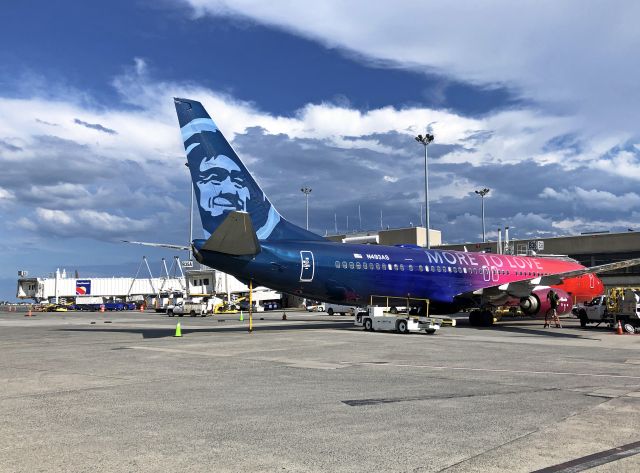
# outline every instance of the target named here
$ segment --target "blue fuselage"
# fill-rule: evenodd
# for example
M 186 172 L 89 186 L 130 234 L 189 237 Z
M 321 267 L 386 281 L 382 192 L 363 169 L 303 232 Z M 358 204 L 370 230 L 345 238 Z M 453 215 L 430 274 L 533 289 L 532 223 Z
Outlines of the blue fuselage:
M 420 299 L 428 299 L 443 311 L 459 309 L 461 304 L 453 302 L 455 296 L 473 290 L 474 279 L 481 278 L 481 273 L 474 274 L 461 267 L 460 261 L 454 261 L 450 255 L 448 261 L 436 250 L 355 244 L 342 244 L 318 241 L 293 241 L 261 242 L 261 252 L 254 256 L 233 256 L 201 250 L 204 240 L 196 240 L 194 244 L 200 261 L 204 264 L 232 275 L 244 282 L 253 281 L 255 285 L 263 285 L 282 292 L 318 300 L 357 305 L 370 305 L 372 296 Z

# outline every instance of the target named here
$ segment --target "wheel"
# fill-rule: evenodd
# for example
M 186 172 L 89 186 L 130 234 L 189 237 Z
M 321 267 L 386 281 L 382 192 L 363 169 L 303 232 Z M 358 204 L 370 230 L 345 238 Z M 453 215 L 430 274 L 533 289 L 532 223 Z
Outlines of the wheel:
M 626 323 L 623 325 L 624 331 L 630 334 L 634 334 L 636 331 L 635 327 L 631 324 L 630 323 Z
M 395 314 L 399 313 L 398 312 L 398 311 L 397 307 L 393 306 L 391 306 L 390 309 L 390 313 Z
M 425 330 L 426 334 L 427 334 L 431 335 L 435 333 L 437 331 L 434 329 L 427 329 L 429 330 Z
M 190 316 L 193 317 L 197 316 L 196 315 L 196 314 L 195 310 L 191 310 L 190 312 Z
M 172 308 L 171 310 L 170 308 L 167 312 L 167 313 L 169 317 L 173 317 L 174 315 Z
M 488 310 L 482 310 L 484 311 L 480 311 L 478 318 L 478 324 L 479 326 L 488 327 L 492 326 L 494 322 L 494 317 L 492 312 Z
M 581 311 L 579 314 L 580 326 L 583 328 L 587 327 L 588 319 L 586 312 L 585 311 Z
M 341 317 L 342 316 L 345 316 L 347 314 L 344 312 L 340 312 Z
M 404 320 L 400 320 L 397 324 L 397 331 L 401 333 L 407 333 L 408 331 L 408 326 L 406 321 Z
M 334 312 L 333 308 L 330 307 L 327 311 L 327 314 L 331 316 L 335 315 L 334 314 Z
M 201 317 L 206 317 L 207 316 L 206 312 L 204 313 L 203 314 L 202 312 Z
M 183 313 L 181 313 L 177 315 L 180 317 L 183 317 Z
M 364 329 L 368 331 L 373 331 L 372 323 L 371 319 L 367 318 L 364 322 Z

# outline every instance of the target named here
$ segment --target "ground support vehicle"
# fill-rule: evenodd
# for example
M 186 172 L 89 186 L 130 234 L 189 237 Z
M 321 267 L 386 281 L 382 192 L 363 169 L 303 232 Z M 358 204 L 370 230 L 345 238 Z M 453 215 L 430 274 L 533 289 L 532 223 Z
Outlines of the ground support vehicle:
M 174 306 L 170 306 L 167 310 L 168 316 L 172 317 L 176 315 L 180 317 L 184 316 L 186 313 L 192 317 L 199 315 L 203 317 L 207 317 L 208 311 L 207 304 L 203 302 L 196 302 L 184 301 L 181 303 L 179 303 Z
M 65 306 L 61 304 L 49 304 L 43 309 L 47 312 L 67 312 L 68 308 Z
M 361 326 L 368 331 L 393 331 L 401 333 L 421 332 L 432 334 L 439 330 L 442 324 L 441 319 L 418 315 L 411 315 L 406 313 L 396 314 L 385 312 L 383 307 L 369 306 L 366 312 L 359 312 L 356 316 L 354 322 L 355 326 Z
M 608 302 L 608 297 L 603 295 L 595 297 L 592 301 L 577 309 L 581 327 L 587 327 L 587 325 L 595 323 L 598 326 L 603 323 L 607 324 L 610 328 L 615 328 L 619 320 L 625 332 L 630 333 L 640 332 L 640 293 L 632 290 L 626 290 L 621 304 L 617 304 L 620 310 L 614 311 L 609 308 Z
M 343 316 L 346 315 L 354 315 L 360 310 L 356 307 L 350 306 L 330 303 L 326 303 L 324 306 L 326 313 L 331 316 L 337 313 Z
M 135 303 L 131 302 L 114 301 L 110 301 L 104 303 L 105 310 L 110 311 L 118 311 L 131 310 L 135 310 L 136 306 Z
M 324 312 L 325 310 L 325 304 L 323 303 L 311 301 L 307 301 L 307 303 L 305 307 L 308 312 Z

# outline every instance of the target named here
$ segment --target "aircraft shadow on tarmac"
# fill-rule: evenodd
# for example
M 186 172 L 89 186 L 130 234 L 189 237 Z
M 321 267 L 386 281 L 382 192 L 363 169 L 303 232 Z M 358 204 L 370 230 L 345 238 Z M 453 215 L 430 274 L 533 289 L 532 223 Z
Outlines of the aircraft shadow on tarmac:
M 552 328 L 539 328 L 516 326 L 498 325 L 500 326 L 493 327 L 492 330 L 498 330 L 504 332 L 518 333 L 519 334 L 537 336 L 544 336 L 556 338 L 585 339 L 591 339 L 592 337 L 585 333 L 571 333 L 555 331 L 558 329 Z M 576 330 L 572 328 L 572 332 Z M 591 332 L 592 335 L 596 333 Z
M 94 326 L 96 327 L 78 328 L 71 328 L 59 329 L 59 331 L 70 332 L 92 332 L 119 333 L 140 334 L 144 338 L 160 338 L 173 337 L 176 330 L 172 328 L 106 327 Z M 308 330 L 331 329 L 343 330 L 348 329 L 359 329 L 353 326 L 353 322 L 347 321 L 343 322 L 317 323 L 297 323 L 274 325 L 270 325 L 254 324 L 253 332 L 270 332 L 296 330 Z M 183 337 L 190 334 L 207 333 L 248 333 L 248 324 L 241 325 L 214 327 L 181 327 L 181 332 Z

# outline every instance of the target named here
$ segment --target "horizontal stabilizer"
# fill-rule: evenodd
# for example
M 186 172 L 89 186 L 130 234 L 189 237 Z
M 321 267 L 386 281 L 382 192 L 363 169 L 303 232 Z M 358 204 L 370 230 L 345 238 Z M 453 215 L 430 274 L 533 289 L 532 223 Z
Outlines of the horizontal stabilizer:
M 141 242 L 136 241 L 120 240 L 123 242 L 132 244 L 136 244 L 146 246 L 166 248 L 178 250 L 190 250 L 189 246 L 170 244 L 161 243 Z
M 201 249 L 211 251 L 238 256 L 245 255 L 254 255 L 260 252 L 261 248 L 249 214 L 243 211 L 231 211 L 225 219 L 219 226 L 205 243 Z

